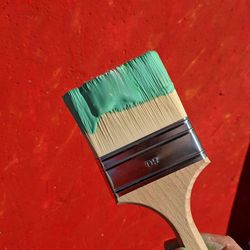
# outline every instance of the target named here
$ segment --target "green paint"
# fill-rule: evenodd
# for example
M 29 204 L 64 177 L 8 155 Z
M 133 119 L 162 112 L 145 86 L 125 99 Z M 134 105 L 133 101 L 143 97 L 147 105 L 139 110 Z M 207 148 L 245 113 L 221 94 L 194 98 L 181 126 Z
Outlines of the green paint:
M 150 51 L 145 54 L 130 61 L 112 70 L 89 81 L 82 86 L 68 92 L 64 97 L 64 99 L 74 116 L 83 132 L 93 134 L 96 130 L 99 119 L 102 115 L 108 112 L 118 112 L 153 99 L 159 96 L 169 94 L 175 89 L 162 62 L 157 53 L 153 51 Z

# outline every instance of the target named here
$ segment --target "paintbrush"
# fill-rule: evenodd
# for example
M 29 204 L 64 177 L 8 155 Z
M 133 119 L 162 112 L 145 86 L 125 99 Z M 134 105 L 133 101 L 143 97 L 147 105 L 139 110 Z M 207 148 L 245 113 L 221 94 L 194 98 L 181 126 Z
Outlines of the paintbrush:
M 143 205 L 157 212 L 168 221 L 176 233 L 179 244 L 193 250 L 207 249 L 193 221 L 190 209 L 190 199 L 192 187 L 196 178 L 201 171 L 209 162 L 207 157 L 188 118 L 172 82 L 160 58 L 156 52 L 150 51 L 112 70 L 89 81 L 82 86 L 69 91 L 63 98 L 93 150 L 105 174 L 118 203 L 131 203 Z

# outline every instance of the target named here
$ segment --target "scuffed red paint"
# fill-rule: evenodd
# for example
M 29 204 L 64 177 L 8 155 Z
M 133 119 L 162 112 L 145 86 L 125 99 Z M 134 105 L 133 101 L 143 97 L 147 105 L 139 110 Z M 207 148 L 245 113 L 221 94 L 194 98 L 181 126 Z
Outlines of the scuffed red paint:
M 249 84 L 250 36 L 248 28 L 250 21 L 248 1 L 190 1 L 96 1 L 57 1 L 23 1 L 3 1 L 0 5 L 0 22 L 1 38 L 0 43 L 1 121 L 0 224 L 0 249 L 11 250 L 20 249 L 35 250 L 78 249 L 162 249 L 164 240 L 172 236 L 169 227 L 158 215 L 144 208 L 131 205 L 117 206 L 110 192 L 89 148 L 62 100 L 61 96 L 70 89 L 79 85 L 84 81 L 151 49 L 157 50 L 164 62 L 212 163 L 201 175 L 195 187 L 192 199 L 194 216 L 200 230 L 218 233 L 225 233 L 245 154 L 249 142 L 250 106 Z

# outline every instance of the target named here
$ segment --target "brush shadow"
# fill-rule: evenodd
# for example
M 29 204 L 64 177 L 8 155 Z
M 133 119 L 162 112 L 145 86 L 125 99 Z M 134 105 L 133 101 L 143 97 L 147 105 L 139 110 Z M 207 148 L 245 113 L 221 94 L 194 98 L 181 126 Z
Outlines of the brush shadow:
M 227 234 L 231 236 L 243 249 L 250 250 L 250 244 L 249 246 L 250 236 L 250 143 L 248 149 L 246 156 L 244 164 L 237 191 L 233 207 L 227 232 Z

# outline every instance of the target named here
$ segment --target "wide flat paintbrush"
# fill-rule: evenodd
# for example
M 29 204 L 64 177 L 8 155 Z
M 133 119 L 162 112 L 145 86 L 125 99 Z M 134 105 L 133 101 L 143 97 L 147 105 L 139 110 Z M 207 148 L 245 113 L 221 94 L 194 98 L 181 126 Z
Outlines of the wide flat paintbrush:
M 161 214 L 172 226 L 177 233 L 180 245 L 193 250 L 207 249 L 193 221 L 190 209 L 190 197 L 193 184 L 199 173 L 209 162 L 194 131 L 171 81 L 157 53 L 152 50 L 145 54 L 126 63 L 88 82 L 82 86 L 68 92 L 64 97 L 66 103 L 96 155 L 114 193 L 118 203 L 130 203 L 139 204 L 150 208 Z

